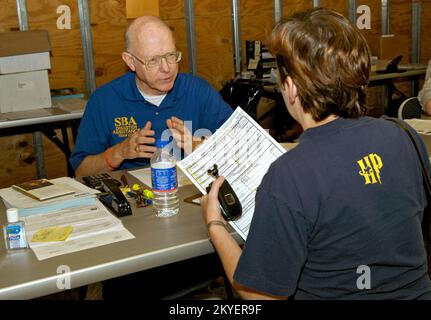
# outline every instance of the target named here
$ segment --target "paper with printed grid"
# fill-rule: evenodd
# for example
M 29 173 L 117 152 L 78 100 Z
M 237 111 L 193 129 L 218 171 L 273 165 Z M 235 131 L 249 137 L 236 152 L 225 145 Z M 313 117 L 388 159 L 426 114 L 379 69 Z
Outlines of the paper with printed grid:
M 239 106 L 228 120 L 204 143 L 192 153 L 176 165 L 186 174 L 193 183 L 203 194 L 207 194 L 206 187 L 215 179 L 208 175 L 207 170 L 212 168 L 214 164 L 218 164 L 219 175 L 225 177 L 236 193 L 242 205 L 243 213 L 238 219 L 229 223 L 245 241 L 247 237 L 255 206 L 255 196 L 257 188 L 260 184 L 270 165 L 274 161 L 284 153 L 285 149 L 277 142 L 245 112 Z

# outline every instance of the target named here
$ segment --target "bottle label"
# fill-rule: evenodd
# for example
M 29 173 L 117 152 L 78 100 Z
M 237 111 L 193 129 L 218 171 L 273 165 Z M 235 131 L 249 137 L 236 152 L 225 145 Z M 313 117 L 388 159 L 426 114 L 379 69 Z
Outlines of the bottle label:
M 169 168 L 156 168 L 152 167 L 151 169 L 152 181 L 152 185 L 153 191 L 166 192 L 175 190 L 178 187 L 176 166 Z
M 23 231 L 20 225 L 12 225 L 6 227 L 6 231 L 7 237 L 9 244 L 10 249 L 16 249 L 23 248 L 27 247 L 25 238 L 23 236 Z

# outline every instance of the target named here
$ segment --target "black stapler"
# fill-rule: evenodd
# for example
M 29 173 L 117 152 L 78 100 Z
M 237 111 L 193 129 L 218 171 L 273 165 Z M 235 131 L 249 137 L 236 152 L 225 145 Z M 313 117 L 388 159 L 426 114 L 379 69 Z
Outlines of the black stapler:
M 219 190 L 218 197 L 220 204 L 222 216 L 223 216 L 225 220 L 233 220 L 241 216 L 242 212 L 242 206 L 237 196 L 228 181 L 225 179 Z M 218 167 L 215 163 L 212 168 L 207 171 L 209 175 L 215 178 L 219 178 Z M 210 183 L 207 188 L 206 188 L 208 193 L 211 189 L 212 183 Z
M 127 216 L 132 214 L 131 206 L 120 189 L 119 184 L 116 180 L 111 178 L 107 178 L 102 180 L 103 189 L 107 191 L 99 196 L 99 200 L 107 206 L 116 216 L 121 217 Z

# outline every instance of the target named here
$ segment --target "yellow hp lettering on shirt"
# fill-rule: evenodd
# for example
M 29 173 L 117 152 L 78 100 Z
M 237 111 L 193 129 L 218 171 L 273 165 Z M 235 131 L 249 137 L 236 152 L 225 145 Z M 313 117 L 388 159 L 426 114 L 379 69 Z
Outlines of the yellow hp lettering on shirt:
M 118 118 L 114 118 L 115 129 L 113 132 L 114 135 L 118 135 L 120 137 L 125 138 L 132 134 L 133 133 L 138 130 L 138 127 L 136 121 L 133 117 L 127 118 L 129 117 L 116 117 Z
M 371 154 L 360 160 L 359 159 L 358 163 L 360 167 L 361 171 L 359 171 L 359 174 L 364 177 L 366 185 L 371 184 L 375 184 L 377 183 L 382 184 L 380 173 L 383 166 L 382 162 L 381 157 L 376 154 Z

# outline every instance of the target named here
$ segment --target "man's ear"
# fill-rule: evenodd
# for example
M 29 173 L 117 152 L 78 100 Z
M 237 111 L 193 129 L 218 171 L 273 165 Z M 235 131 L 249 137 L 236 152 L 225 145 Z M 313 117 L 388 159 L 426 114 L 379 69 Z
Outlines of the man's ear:
M 126 52 L 122 52 L 122 58 L 123 60 L 128 66 L 131 70 L 131 71 L 135 71 L 135 66 L 133 62 L 133 57 L 129 54 Z

